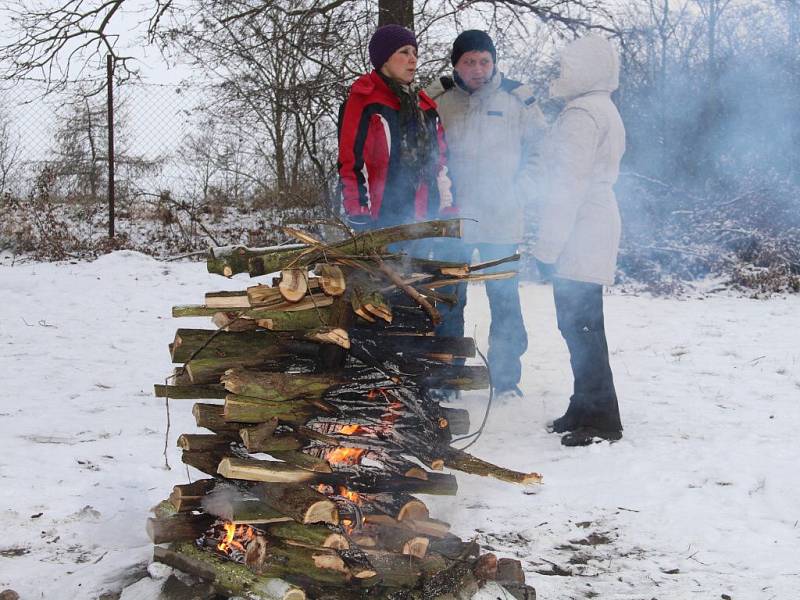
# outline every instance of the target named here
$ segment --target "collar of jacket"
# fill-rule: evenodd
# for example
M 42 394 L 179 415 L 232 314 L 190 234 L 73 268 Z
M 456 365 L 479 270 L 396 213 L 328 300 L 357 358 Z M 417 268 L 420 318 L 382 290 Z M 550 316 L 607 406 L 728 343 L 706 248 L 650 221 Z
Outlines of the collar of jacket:
M 457 83 L 453 88 L 465 95 L 478 98 L 488 97 L 496 92 L 499 88 L 504 78 L 503 74 L 499 69 L 495 68 L 493 75 L 487 83 L 478 90 L 474 92 L 470 92 L 460 84 L 460 78 L 457 73 L 453 70 L 453 80 Z
M 396 109 L 400 109 L 400 104 L 399 100 L 395 94 L 377 72 L 373 71 L 358 78 L 351 88 L 352 93 L 366 96 L 370 96 L 376 101 Z M 420 90 L 418 93 L 419 105 L 422 110 L 426 110 L 435 109 L 437 105 L 424 91 Z

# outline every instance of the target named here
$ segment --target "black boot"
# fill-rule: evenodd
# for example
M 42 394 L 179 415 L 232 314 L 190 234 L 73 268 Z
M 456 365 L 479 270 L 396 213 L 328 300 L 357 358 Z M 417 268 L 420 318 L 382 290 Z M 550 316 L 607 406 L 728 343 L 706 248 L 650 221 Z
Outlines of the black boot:
M 551 421 L 547 425 L 547 430 L 552 433 L 563 433 L 572 431 L 580 427 L 582 422 L 583 410 L 582 404 L 579 397 L 573 395 L 570 399 L 569 405 L 564 415 Z
M 578 427 L 571 429 L 561 440 L 562 445 L 571 447 L 578 446 L 586 446 L 601 440 L 616 441 L 622 438 L 622 428 L 616 395 L 613 391 L 600 394 L 592 398 L 593 402 L 582 412 Z

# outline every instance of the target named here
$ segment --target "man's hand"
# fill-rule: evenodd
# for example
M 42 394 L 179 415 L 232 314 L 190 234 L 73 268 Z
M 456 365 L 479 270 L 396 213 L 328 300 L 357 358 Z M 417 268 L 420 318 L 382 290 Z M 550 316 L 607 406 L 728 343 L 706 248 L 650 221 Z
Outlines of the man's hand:
M 549 282 L 553 279 L 555 272 L 555 264 L 551 263 L 546 263 L 536 259 L 536 263 L 539 274 L 540 280 L 543 282 Z

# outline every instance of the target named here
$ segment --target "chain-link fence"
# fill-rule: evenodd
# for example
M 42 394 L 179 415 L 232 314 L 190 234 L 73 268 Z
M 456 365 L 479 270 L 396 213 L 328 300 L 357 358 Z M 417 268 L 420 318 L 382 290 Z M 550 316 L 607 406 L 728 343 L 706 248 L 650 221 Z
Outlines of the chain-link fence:
M 312 187 L 311 204 L 296 206 L 275 191 L 275 168 L 269 140 L 250 124 L 217 118 L 212 99 L 203 89 L 186 85 L 166 85 L 139 81 L 113 85 L 113 102 L 109 101 L 106 81 L 99 79 L 68 83 L 63 89 L 46 94 L 45 82 L 24 81 L 0 93 L 0 187 L 5 224 L 0 225 L 0 245 L 27 252 L 60 227 L 59 246 L 96 248 L 113 228 L 120 239 L 114 243 L 161 255 L 199 249 L 210 244 L 243 243 L 253 245 L 275 242 L 273 223 L 306 219 L 318 212 Z M 109 145 L 109 123 L 113 124 L 113 153 Z M 70 254 L 49 250 L 52 255 Z M 113 161 L 114 178 L 109 177 Z M 30 244 L 17 241 L 30 238 Z

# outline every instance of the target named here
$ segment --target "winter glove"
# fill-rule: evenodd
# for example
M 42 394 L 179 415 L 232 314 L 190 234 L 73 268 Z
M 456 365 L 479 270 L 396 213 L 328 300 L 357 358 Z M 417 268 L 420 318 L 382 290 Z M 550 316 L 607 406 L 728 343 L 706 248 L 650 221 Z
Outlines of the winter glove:
M 452 183 L 447 173 L 447 168 L 445 165 L 439 172 L 437 179 L 437 186 L 440 200 L 439 211 L 442 214 L 457 214 L 451 189 Z
M 549 282 L 553 279 L 555 272 L 555 264 L 551 263 L 546 263 L 536 259 L 536 263 L 539 274 L 540 280 L 543 282 Z

